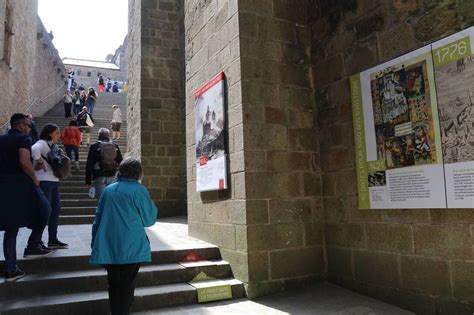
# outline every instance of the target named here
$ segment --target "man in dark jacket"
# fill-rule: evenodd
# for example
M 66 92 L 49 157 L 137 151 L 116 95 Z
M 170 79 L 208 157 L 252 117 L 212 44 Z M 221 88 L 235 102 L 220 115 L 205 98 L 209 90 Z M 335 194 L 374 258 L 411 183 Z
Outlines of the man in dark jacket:
M 99 199 L 106 186 L 115 181 L 115 177 L 118 166 L 123 159 L 118 145 L 110 141 L 109 135 L 110 133 L 107 128 L 100 128 L 98 134 L 98 141 L 90 146 L 86 164 L 86 176 L 85 181 L 87 186 L 90 188 L 93 184 L 95 188 L 95 197 Z
M 16 240 L 19 228 L 27 226 L 37 229 L 44 229 L 52 209 L 44 202 L 45 198 L 39 187 L 39 181 L 34 172 L 31 160 L 31 145 L 32 141 L 29 135 L 31 128 L 31 119 L 25 114 L 17 113 L 11 117 L 10 122 L 11 128 L 7 134 L 0 136 L 0 199 L 2 203 L 0 210 L 0 230 L 5 231 L 3 245 L 5 260 L 5 281 L 14 281 L 26 275 L 17 265 L 16 246 Z M 28 245 L 34 247 L 34 256 L 39 257 L 52 253 L 37 243 L 33 244 L 34 239 L 30 239 Z

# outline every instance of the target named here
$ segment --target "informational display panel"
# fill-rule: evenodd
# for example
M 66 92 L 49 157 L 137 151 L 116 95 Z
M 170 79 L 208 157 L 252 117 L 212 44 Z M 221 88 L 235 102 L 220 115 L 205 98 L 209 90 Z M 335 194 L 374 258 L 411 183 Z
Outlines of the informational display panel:
M 352 76 L 350 81 L 351 87 L 359 201 L 359 208 L 367 209 L 408 208 L 474 208 L 474 56 L 471 49 L 471 44 L 474 40 L 474 28 L 470 28 L 439 41 Z
M 196 91 L 195 96 L 195 125 L 196 147 L 196 188 L 198 192 L 227 189 L 227 173 L 224 131 L 225 122 L 224 85 L 224 73 L 221 72 L 206 84 Z

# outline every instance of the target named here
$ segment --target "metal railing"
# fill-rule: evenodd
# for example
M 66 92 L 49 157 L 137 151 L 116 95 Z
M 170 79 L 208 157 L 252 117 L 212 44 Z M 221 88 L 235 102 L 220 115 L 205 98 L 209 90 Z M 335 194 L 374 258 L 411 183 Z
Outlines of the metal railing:
M 26 113 L 27 113 L 32 109 L 35 104 L 40 104 L 42 103 L 50 97 L 55 94 L 62 89 L 64 89 L 64 85 L 63 85 L 49 94 L 45 97 L 41 99 L 35 98 L 33 98 L 33 100 L 31 102 L 23 112 Z M 9 130 L 9 121 L 7 121 L 0 127 L 0 131 L 6 131 L 8 128 Z

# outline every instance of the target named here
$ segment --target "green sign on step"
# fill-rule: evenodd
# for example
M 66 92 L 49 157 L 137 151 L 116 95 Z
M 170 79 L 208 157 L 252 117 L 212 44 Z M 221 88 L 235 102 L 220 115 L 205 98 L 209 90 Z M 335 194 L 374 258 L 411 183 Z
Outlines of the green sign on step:
M 231 299 L 232 297 L 231 285 L 221 285 L 221 286 L 205 287 L 201 288 L 197 288 L 198 302 L 201 303 L 207 302 L 227 299 Z

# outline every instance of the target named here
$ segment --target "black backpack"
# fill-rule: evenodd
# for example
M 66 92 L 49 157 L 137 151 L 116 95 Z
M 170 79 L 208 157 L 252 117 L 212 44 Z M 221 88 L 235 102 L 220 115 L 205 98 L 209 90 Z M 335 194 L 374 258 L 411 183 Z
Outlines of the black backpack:
M 99 143 L 97 150 L 97 159 L 99 166 L 101 170 L 108 173 L 117 171 L 117 164 L 116 160 L 117 156 L 117 150 L 116 145 L 112 142 L 98 141 Z
M 71 172 L 71 162 L 70 160 L 59 147 L 54 143 L 51 147 L 48 143 L 50 150 L 46 157 L 42 155 L 43 159 L 45 159 L 52 169 L 55 176 L 60 179 L 64 179 L 70 176 Z

